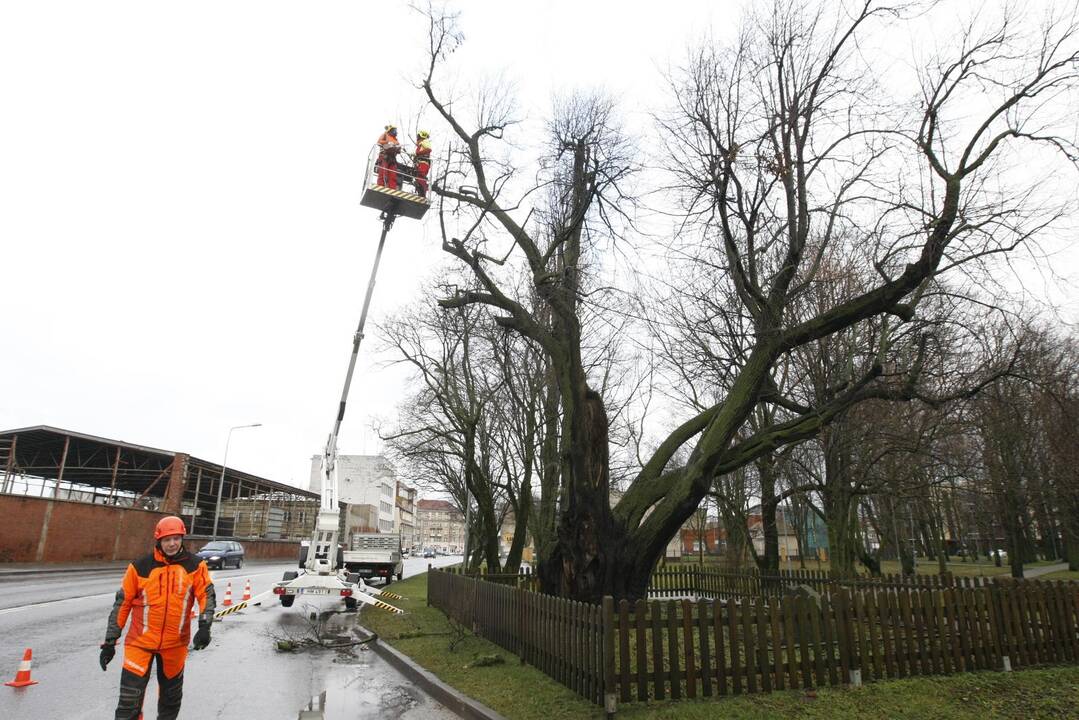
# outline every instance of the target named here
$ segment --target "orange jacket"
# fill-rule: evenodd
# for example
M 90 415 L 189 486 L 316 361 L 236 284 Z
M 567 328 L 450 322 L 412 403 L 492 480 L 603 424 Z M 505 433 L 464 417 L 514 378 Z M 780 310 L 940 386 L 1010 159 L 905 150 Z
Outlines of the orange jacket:
M 400 148 L 397 138 L 389 134 L 389 132 L 384 132 L 379 138 L 377 142 L 380 148 L 382 155 L 390 159 L 394 158 Z
M 110 615 L 106 635 L 106 642 L 116 642 L 130 616 L 132 624 L 125 638 L 125 644 L 147 649 L 159 650 L 188 645 L 191 635 L 191 608 L 197 603 L 201 609 L 198 619 L 199 624 L 212 623 L 215 604 L 214 588 L 205 562 L 182 549 L 170 559 L 155 548 L 154 552 L 129 564 Z

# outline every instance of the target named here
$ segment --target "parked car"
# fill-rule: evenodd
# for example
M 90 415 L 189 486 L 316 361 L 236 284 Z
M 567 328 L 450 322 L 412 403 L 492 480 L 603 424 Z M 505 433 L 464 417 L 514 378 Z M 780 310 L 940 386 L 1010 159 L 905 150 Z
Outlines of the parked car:
M 242 569 L 245 557 L 244 547 L 240 543 L 233 541 L 212 541 L 201 548 L 196 554 L 200 558 L 205 560 L 209 568 L 223 568 L 231 566 Z

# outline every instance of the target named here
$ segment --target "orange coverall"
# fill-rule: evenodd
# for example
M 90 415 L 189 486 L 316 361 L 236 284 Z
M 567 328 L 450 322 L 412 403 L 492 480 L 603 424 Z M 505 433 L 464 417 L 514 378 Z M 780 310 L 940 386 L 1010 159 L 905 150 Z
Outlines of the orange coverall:
M 396 156 L 400 149 L 396 136 L 387 131 L 382 134 L 377 141 L 380 149 L 376 163 L 377 173 L 376 184 L 392 189 L 398 189 Z
M 156 656 L 159 688 L 158 718 L 169 720 L 177 717 L 182 697 L 183 670 L 191 637 L 192 609 L 196 604 L 202 609 L 197 619 L 200 626 L 212 623 L 216 603 L 213 585 L 205 562 L 182 549 L 172 557 L 167 557 L 156 547 L 153 552 L 129 564 L 108 620 L 106 642 L 116 643 L 129 619 L 131 623 L 125 639 L 119 701 L 115 717 L 119 720 L 135 720 L 140 717 L 151 664 Z
M 429 138 L 417 139 L 417 144 L 415 154 L 415 178 L 418 194 L 425 197 L 428 189 L 428 183 L 427 178 L 430 167 L 430 159 L 432 148 Z

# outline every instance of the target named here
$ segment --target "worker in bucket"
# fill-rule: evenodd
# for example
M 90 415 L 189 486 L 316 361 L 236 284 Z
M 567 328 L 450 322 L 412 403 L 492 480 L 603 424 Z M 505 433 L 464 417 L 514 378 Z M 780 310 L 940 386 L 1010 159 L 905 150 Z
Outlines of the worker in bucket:
M 387 124 L 384 133 L 378 139 L 379 152 L 376 164 L 377 174 L 376 181 L 377 185 L 397 190 L 397 154 L 402 149 L 397 139 L 397 128 L 392 124 Z
M 428 181 L 427 179 L 430 167 L 430 161 L 432 148 L 428 132 L 424 130 L 420 130 L 417 135 L 415 153 L 414 153 L 415 183 L 417 194 L 422 197 L 426 197 L 428 188 Z
M 205 562 L 187 551 L 182 544 L 187 529 L 179 517 L 171 516 L 159 520 L 154 531 L 155 545 L 153 552 L 129 564 L 108 619 L 105 641 L 100 647 L 100 665 L 104 671 L 116 653 L 115 647 L 130 617 L 131 624 L 125 639 L 119 701 L 115 715 L 116 720 L 135 720 L 140 717 L 151 665 L 155 660 L 159 689 L 157 718 L 171 720 L 177 717 L 181 704 L 184 667 L 191 638 L 192 610 L 196 604 L 201 610 L 197 617 L 198 629 L 194 635 L 193 649 L 198 650 L 208 647 L 215 608 L 214 588 Z

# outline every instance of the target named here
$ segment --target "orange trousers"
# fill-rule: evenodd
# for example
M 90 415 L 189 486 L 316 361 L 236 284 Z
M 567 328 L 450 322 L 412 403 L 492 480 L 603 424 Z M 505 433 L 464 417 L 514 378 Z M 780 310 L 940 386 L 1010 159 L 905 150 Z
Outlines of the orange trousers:
M 426 197 L 428 187 L 428 181 L 427 179 L 430 167 L 430 163 L 423 160 L 418 160 L 416 164 L 415 184 L 419 195 Z
M 397 165 L 396 160 L 392 159 L 388 159 L 380 156 L 376 167 L 377 171 L 376 184 L 385 187 L 392 189 L 397 189 L 398 184 Z

